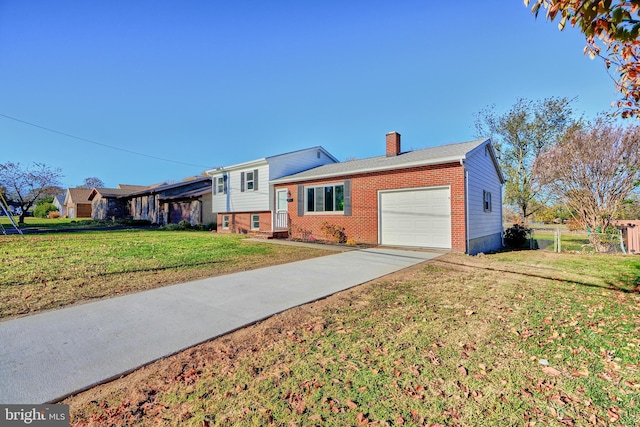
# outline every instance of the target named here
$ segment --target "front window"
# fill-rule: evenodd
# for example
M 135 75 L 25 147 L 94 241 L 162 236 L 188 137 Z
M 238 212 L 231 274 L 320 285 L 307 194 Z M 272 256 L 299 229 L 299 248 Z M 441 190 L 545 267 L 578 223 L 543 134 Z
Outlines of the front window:
M 223 215 L 222 220 L 222 228 L 225 229 L 229 229 L 229 215 Z
M 251 215 L 251 229 L 254 230 L 259 230 L 260 226 L 260 216 L 256 214 L 252 214 L 254 215 Z
M 254 176 L 254 172 L 247 172 L 246 175 L 246 190 L 253 190 L 254 188 L 254 183 L 255 181 Z
M 306 188 L 306 212 L 344 212 L 344 187 L 343 183 L 338 185 L 333 185 L 310 187 Z

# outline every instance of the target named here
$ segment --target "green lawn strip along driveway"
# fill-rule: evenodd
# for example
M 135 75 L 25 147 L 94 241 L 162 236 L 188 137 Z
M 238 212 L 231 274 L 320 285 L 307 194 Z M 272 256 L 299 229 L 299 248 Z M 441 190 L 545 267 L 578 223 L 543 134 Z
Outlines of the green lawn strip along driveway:
M 93 420 L 128 424 L 161 422 L 184 425 L 490 425 L 634 425 L 640 417 L 640 297 L 637 291 L 640 278 L 640 257 L 558 254 L 528 251 L 474 257 L 452 254 L 329 298 L 320 310 L 311 305 L 297 308 L 285 322 L 286 313 L 250 328 L 189 351 L 189 363 L 157 372 L 147 379 L 139 372 L 136 382 L 124 377 L 120 392 L 91 395 L 86 404 L 71 407 L 74 421 Z M 249 341 L 255 336 L 269 337 L 265 342 Z
M 36 312 L 40 310 L 59 307 L 85 300 L 113 296 L 206 277 L 324 255 L 330 252 L 307 248 L 296 248 L 257 242 L 248 242 L 239 235 L 221 235 L 205 232 L 173 232 L 153 230 L 127 230 L 121 231 L 66 233 L 20 236 L 0 236 L 0 318 Z

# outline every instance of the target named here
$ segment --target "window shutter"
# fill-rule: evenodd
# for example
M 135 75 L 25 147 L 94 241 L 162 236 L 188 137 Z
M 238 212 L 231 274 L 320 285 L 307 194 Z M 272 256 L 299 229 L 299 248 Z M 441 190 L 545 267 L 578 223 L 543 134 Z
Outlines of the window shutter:
M 352 210 L 351 187 L 351 180 L 345 180 L 344 183 L 344 216 L 351 216 L 352 214 Z
M 213 181 L 212 183 L 213 191 L 213 195 L 216 195 L 217 193 L 218 177 L 216 177 L 211 181 Z
M 304 214 L 304 186 L 302 185 L 298 185 L 298 217 L 302 217 Z
M 258 191 L 258 169 L 255 169 L 254 172 L 254 191 Z
M 223 194 L 227 194 L 228 190 L 228 175 L 223 175 Z
M 245 191 L 245 173 L 243 172 L 241 172 L 241 186 L 240 191 L 243 192 Z

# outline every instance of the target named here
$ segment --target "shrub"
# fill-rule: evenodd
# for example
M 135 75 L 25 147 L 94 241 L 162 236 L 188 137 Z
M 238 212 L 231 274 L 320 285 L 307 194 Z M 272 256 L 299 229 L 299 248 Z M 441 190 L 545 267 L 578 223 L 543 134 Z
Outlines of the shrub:
M 351 246 L 355 246 L 357 245 L 357 241 L 352 237 L 350 238 L 348 238 L 346 242 L 346 245 Z
M 191 223 L 189 221 L 185 220 L 181 220 L 178 224 L 181 228 L 186 230 L 187 229 L 191 229 L 192 227 Z
M 520 224 L 514 224 L 513 226 L 505 230 L 504 237 L 505 244 L 509 247 L 514 248 L 519 248 L 524 246 L 527 241 L 527 237 L 531 230 L 527 228 Z
M 347 241 L 347 237 L 345 233 L 345 228 L 339 225 L 330 224 L 326 221 L 322 223 L 321 229 L 327 236 L 331 240 L 336 243 L 344 243 Z
M 36 206 L 34 210 L 34 216 L 41 218 L 45 218 L 48 217 L 49 212 L 58 211 L 57 207 L 51 203 L 45 202 L 46 203 L 41 203 Z
M 56 210 L 57 211 L 50 211 L 47 216 L 48 216 L 49 219 L 53 219 L 61 217 L 60 216 L 60 212 Z

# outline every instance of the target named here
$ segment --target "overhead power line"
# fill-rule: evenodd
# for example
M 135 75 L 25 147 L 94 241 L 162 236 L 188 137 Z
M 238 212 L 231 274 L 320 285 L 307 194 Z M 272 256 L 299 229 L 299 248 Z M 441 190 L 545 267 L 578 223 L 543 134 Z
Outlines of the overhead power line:
M 211 167 L 173 160 L 151 155 L 138 152 L 107 144 L 76 136 L 74 135 L 59 131 L 43 126 L 23 120 L 0 113 L 0 116 L 15 121 L 50 132 L 99 146 L 123 152 L 153 159 L 182 165 L 208 169 Z

